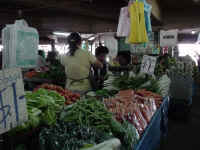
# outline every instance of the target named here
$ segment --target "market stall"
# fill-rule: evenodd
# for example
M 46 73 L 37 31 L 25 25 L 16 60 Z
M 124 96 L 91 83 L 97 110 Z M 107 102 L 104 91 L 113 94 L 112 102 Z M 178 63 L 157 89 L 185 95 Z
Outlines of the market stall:
M 163 67 L 163 61 L 159 62 L 157 52 L 155 57 L 151 55 L 156 47 L 155 40 L 152 36 L 152 32 L 150 19 L 151 7 L 147 2 L 142 0 L 134 2 L 130 1 L 129 6 L 125 8 L 122 9 L 117 34 L 119 38 L 114 38 L 114 34 L 98 34 L 99 40 L 104 40 L 105 45 L 112 51 L 109 55 L 111 59 L 108 69 L 107 78 L 104 82 L 103 89 L 95 91 L 90 91 L 83 95 L 78 94 L 64 88 L 66 78 L 63 66 L 56 60 L 52 61 L 57 63 L 49 65 L 47 70 L 36 69 L 26 72 L 23 77 L 20 69 L 17 70 L 20 77 L 20 85 L 21 93 L 15 89 L 15 83 L 10 84 L 13 89 L 14 97 L 14 105 L 5 105 L 5 107 L 11 107 L 14 112 L 10 118 L 10 108 L 6 114 L 4 103 L 10 98 L 8 93 L 1 103 L 2 116 L 0 123 L 2 131 L 0 130 L 2 142 L 1 147 L 9 150 L 20 149 L 26 150 L 35 148 L 43 150 L 55 150 L 59 149 L 68 150 L 101 150 L 105 149 L 112 150 L 118 149 L 125 150 L 153 150 L 158 147 L 162 137 L 167 135 L 167 131 L 169 99 L 170 80 L 167 74 L 168 65 Z M 35 53 L 38 45 L 38 35 L 36 31 L 32 29 L 32 34 L 27 34 L 28 37 L 33 34 L 35 38 L 35 43 L 28 42 L 34 45 L 34 49 L 30 49 L 32 55 L 28 60 L 23 57 L 28 55 L 25 49 L 15 58 L 14 55 L 8 56 L 14 51 L 13 47 L 22 46 L 16 42 L 14 46 L 8 44 L 7 34 L 10 28 L 6 27 L 4 33 L 4 43 L 6 50 L 4 54 L 5 59 L 4 66 L 2 73 L 3 78 L 8 68 L 12 70 L 16 67 L 29 69 L 35 67 L 37 57 Z M 117 48 L 117 45 L 121 47 L 128 41 L 128 50 L 126 55 L 130 61 L 124 61 L 127 63 L 121 63 L 119 58 L 117 63 L 112 61 L 123 49 Z M 130 14 L 125 16 L 131 22 L 126 22 L 130 33 L 124 36 L 123 13 L 128 13 Z M 23 21 L 18 21 L 14 26 L 16 30 L 20 26 L 26 26 Z M 141 12 L 133 13 L 138 8 Z M 125 43 L 117 44 L 120 40 Z M 14 57 L 15 63 L 10 57 Z M 5 86 L 0 89 L 4 91 Z M 25 100 L 22 104 L 21 99 Z M 141 53 L 140 49 L 144 49 Z M 17 58 L 21 58 L 20 62 Z M 151 44 L 148 45 L 149 40 Z M 28 50 L 28 45 L 26 44 Z
M 140 90 L 142 85 L 142 87 L 155 92 L 158 90 L 155 81 L 150 77 L 145 76 L 133 77 L 129 77 L 125 76 L 114 76 L 115 80 L 108 79 L 107 84 L 103 90 L 91 93 L 89 93 L 82 98 L 78 95 L 66 90 L 56 85 L 46 84 L 39 86 L 32 92 L 26 92 L 27 105 L 28 111 L 28 122 L 12 130 L 5 135 L 3 140 L 9 141 L 10 145 L 4 144 L 10 149 L 18 147 L 24 147 L 26 150 L 30 145 L 34 144 L 42 145 L 44 150 L 47 145 L 43 142 L 50 142 L 48 137 L 51 137 L 50 133 L 53 134 L 57 133 L 57 137 L 53 137 L 59 139 L 60 136 L 67 136 L 62 140 L 65 140 L 69 138 L 67 133 L 58 133 L 60 132 L 64 132 L 64 130 L 56 131 L 60 128 L 68 129 L 67 124 L 72 127 L 77 126 L 77 130 L 74 129 L 74 132 L 77 132 L 83 128 L 83 124 L 87 128 L 103 131 L 102 140 L 92 141 L 96 139 L 91 139 L 91 141 L 85 141 L 83 136 L 82 142 L 88 145 L 88 148 L 105 141 L 113 138 L 117 138 L 121 141 L 116 144 L 118 148 L 120 146 L 125 149 L 145 149 L 146 146 L 154 148 L 157 147 L 162 136 L 166 134 L 167 128 L 167 117 L 169 98 L 163 98 L 157 94 L 144 90 Z M 127 113 L 136 117 L 136 120 L 128 119 L 125 112 L 123 113 L 123 108 Z M 131 81 L 123 84 L 124 80 L 118 78 L 126 78 Z M 126 109 L 127 102 L 133 107 L 129 109 Z M 63 143 L 61 143 L 55 139 L 53 140 L 58 142 L 58 146 L 62 146 Z M 17 136 L 20 138 L 17 141 L 12 138 Z M 28 141 L 24 141 L 25 136 L 29 137 Z M 151 85 L 145 85 L 145 83 L 151 81 Z M 111 86 L 116 89 L 108 90 Z M 147 97 L 156 98 L 151 100 Z M 125 139 L 120 138 L 123 134 Z M 69 146 L 74 144 L 68 142 Z M 141 116 L 136 116 L 138 112 Z M 157 137 L 153 134 L 157 133 Z M 91 134 L 89 131 L 88 136 Z M 111 105 L 112 103 L 117 105 Z M 107 124 L 110 122 L 111 120 L 111 124 Z M 77 125 L 80 125 L 78 129 Z M 45 127 L 47 129 L 41 129 Z

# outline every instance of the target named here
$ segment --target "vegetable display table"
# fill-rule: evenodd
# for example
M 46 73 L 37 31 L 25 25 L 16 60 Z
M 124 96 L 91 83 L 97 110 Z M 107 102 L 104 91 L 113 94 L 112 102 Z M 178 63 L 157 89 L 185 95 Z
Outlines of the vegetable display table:
M 168 113 L 169 103 L 169 99 L 170 98 L 166 97 L 163 102 L 159 109 L 157 110 L 152 119 L 150 123 L 143 134 L 139 142 L 134 149 L 135 150 L 154 150 L 159 147 L 161 140 L 162 137 L 167 135 L 168 129 Z
M 26 90 L 31 91 L 39 85 L 43 84 L 44 83 L 52 83 L 52 81 L 46 79 L 34 78 L 26 78 L 25 76 L 24 81 L 24 85 Z

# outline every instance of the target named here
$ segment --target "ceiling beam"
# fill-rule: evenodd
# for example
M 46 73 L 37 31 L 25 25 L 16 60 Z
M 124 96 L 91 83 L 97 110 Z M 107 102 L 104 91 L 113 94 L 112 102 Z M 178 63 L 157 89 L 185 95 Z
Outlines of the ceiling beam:
M 197 12 L 199 11 L 195 10 L 187 11 L 187 9 L 183 10 L 185 11 L 177 11 L 177 10 L 175 11 L 171 10 L 165 13 L 164 16 L 165 20 L 164 21 L 164 27 L 167 29 L 177 28 L 178 29 L 192 28 L 196 28 L 200 27 L 200 21 L 198 13 Z
M 29 16 L 25 16 L 24 18 L 28 23 L 31 26 L 35 28 L 40 32 L 40 36 L 46 36 L 50 35 L 53 31 L 70 32 L 93 33 L 105 32 L 110 31 L 116 31 L 117 26 L 117 22 L 116 21 L 104 20 L 92 17 L 82 16 L 78 15 L 74 15 L 72 16 L 74 17 L 69 17 L 73 15 L 70 14 L 68 14 L 64 17 L 65 16 L 53 17 L 47 17 Z M 7 24 L 13 24 L 16 18 L 16 15 L 6 15 L 0 14 L 1 21 L 0 22 L 0 28 L 2 29 Z

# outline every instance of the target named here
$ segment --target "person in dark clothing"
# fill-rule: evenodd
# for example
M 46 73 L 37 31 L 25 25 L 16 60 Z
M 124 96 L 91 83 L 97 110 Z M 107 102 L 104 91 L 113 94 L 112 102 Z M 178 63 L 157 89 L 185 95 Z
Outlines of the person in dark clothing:
M 131 62 L 131 53 L 128 51 L 120 51 L 122 52 L 118 52 L 117 59 L 121 67 L 122 66 L 126 66 L 130 64 Z
M 106 56 L 108 55 L 109 51 L 107 47 L 103 46 L 100 46 L 96 48 L 95 53 L 96 58 L 103 64 L 103 68 L 100 69 L 100 68 L 93 67 L 94 71 L 94 76 L 97 82 L 99 87 L 97 88 L 99 89 L 103 88 L 103 83 L 105 79 L 105 77 L 107 73 L 107 69 Z

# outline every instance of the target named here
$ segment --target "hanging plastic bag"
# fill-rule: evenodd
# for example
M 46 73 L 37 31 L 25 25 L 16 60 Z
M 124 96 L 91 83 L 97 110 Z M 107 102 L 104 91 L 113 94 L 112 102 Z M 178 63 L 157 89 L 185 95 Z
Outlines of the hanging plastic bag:
M 148 34 L 152 32 L 151 17 L 152 5 L 149 4 L 145 1 L 147 0 L 138 0 L 139 2 L 143 2 L 144 4 L 144 10 L 145 22 L 146 30 Z
M 87 148 L 83 149 L 85 148 L 81 149 L 82 150 L 119 150 L 121 145 L 121 143 L 119 139 L 111 139 L 109 140 L 108 140 L 95 146 L 91 148 Z
M 130 31 L 130 21 L 128 7 L 124 7 L 122 8 L 121 8 L 119 20 L 117 32 L 117 36 L 120 37 L 127 37 L 129 35 Z
M 19 20 L 15 21 L 15 24 L 9 25 L 7 25 L 2 31 L 2 43 L 4 47 L 3 58 L 3 67 L 6 68 L 20 67 L 21 68 L 32 68 L 36 67 L 38 55 L 37 55 L 39 40 L 39 35 L 37 30 L 31 27 L 29 27 L 25 20 Z
M 130 18 L 131 22 L 130 20 L 131 25 L 130 34 L 129 33 L 128 43 L 135 44 L 144 43 L 148 42 L 148 38 L 146 30 L 145 22 L 144 11 L 144 3 L 140 2 L 134 2 L 134 3 L 130 5 L 129 10 L 130 14 Z
M 151 115 L 152 118 L 155 113 L 157 109 L 156 104 L 154 98 L 151 98 L 147 100 L 145 104 L 147 105 L 150 111 Z
M 147 124 L 147 123 L 142 114 L 138 105 L 136 104 L 134 108 L 135 112 L 136 115 L 141 126 L 144 132 L 145 128 L 146 130 Z
M 151 121 L 152 115 L 150 110 L 148 106 L 143 104 L 139 104 L 140 108 L 140 110 L 142 113 L 144 117 L 144 118 L 147 122 L 148 123 Z
M 143 129 L 135 113 L 131 114 L 130 113 L 127 117 L 127 119 L 130 123 L 134 125 L 134 126 L 137 130 L 140 135 L 143 133 Z
M 114 38 L 114 34 L 107 32 L 109 33 L 104 33 L 106 34 L 102 36 L 101 38 L 102 42 L 103 40 L 105 45 L 109 50 L 109 54 L 108 54 L 111 59 L 115 58 L 117 56 L 118 50 L 118 41 Z

